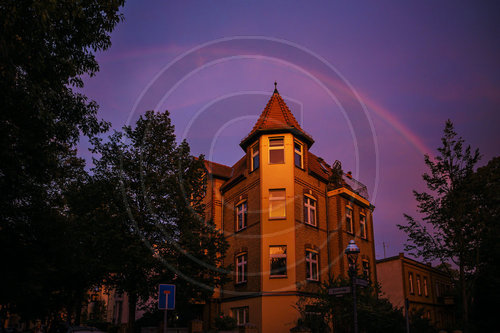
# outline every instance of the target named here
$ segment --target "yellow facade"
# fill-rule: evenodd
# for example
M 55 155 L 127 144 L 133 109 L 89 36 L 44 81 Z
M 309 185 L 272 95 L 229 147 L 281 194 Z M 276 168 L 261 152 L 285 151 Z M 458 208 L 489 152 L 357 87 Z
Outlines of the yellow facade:
M 230 246 L 226 254 L 224 266 L 233 265 L 235 271 L 231 276 L 233 280 L 214 295 L 219 303 L 222 314 L 234 316 L 241 323 L 254 324 L 258 332 L 286 333 L 296 326 L 300 315 L 297 309 L 297 303 L 304 292 L 317 292 L 321 282 L 331 277 L 346 276 L 347 268 L 343 252 L 349 241 L 354 238 L 362 250 L 362 258 L 370 262 L 369 278 L 376 282 L 372 213 L 373 207 L 367 199 L 346 185 L 340 188 L 330 188 L 329 177 L 332 169 L 320 158 L 308 151 L 314 140 L 302 130 L 276 90 L 251 133 L 240 144 L 246 153 L 232 168 L 208 161 L 210 178 L 207 213 L 224 233 Z M 346 231 L 344 210 L 347 205 L 351 205 L 355 215 L 352 219 L 359 225 L 361 216 L 366 219 L 365 237 Z M 286 258 L 286 275 L 283 271 L 283 258 Z M 274 274 L 271 274 L 271 260 L 274 265 Z M 214 323 L 208 322 L 205 326 L 209 328 Z M 314 253 L 314 259 L 305 257 Z M 283 154 L 275 151 L 283 149 Z M 284 197 L 284 210 L 281 205 Z

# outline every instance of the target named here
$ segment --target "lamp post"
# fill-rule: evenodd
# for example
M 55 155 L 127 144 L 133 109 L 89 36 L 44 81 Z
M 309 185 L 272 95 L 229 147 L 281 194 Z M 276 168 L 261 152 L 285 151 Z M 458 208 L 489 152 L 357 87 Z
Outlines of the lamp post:
M 349 273 L 351 280 L 352 289 L 353 297 L 353 313 L 354 329 L 354 333 L 358 333 L 357 311 L 356 296 L 356 285 L 355 280 L 357 271 L 356 264 L 360 251 L 359 247 L 355 244 L 354 240 L 351 240 L 348 245 L 345 251 L 347 258 L 349 266 Z

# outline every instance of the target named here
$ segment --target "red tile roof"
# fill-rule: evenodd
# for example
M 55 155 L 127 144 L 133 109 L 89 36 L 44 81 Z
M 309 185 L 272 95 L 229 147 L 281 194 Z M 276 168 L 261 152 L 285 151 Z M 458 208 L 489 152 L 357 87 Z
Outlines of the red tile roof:
M 331 174 L 331 167 L 321 158 L 308 151 L 308 155 L 307 159 L 309 171 L 315 174 L 322 179 L 327 182 Z
M 244 150 L 252 140 L 256 138 L 261 134 L 275 131 L 278 132 L 291 132 L 300 137 L 310 146 L 311 146 L 314 141 L 311 136 L 302 129 L 294 116 L 276 89 L 275 88 L 274 92 L 251 132 L 241 141 L 240 145 Z

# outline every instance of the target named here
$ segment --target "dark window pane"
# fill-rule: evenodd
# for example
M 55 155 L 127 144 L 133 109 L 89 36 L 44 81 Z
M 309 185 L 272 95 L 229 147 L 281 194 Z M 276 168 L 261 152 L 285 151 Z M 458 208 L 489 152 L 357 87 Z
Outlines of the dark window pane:
M 271 275 L 286 275 L 287 272 L 286 267 L 286 258 L 271 258 Z
M 302 168 L 302 156 L 299 154 L 295 153 L 295 166 L 300 167 L 298 168 Z
M 285 145 L 284 144 L 284 138 L 270 138 L 269 141 L 271 147 L 276 147 Z
M 253 170 L 255 170 L 259 168 L 259 154 L 257 154 L 257 155 L 253 157 Z
M 283 164 L 284 162 L 284 149 L 271 149 L 270 151 L 269 149 L 270 163 L 273 164 Z

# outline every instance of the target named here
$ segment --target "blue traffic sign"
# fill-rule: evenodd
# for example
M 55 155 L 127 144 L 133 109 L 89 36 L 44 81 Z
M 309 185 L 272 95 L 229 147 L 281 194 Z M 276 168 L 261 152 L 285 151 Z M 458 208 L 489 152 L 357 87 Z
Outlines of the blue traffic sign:
M 169 284 L 160 284 L 159 286 L 158 303 L 158 308 L 161 310 L 171 310 L 175 309 L 175 285 Z

